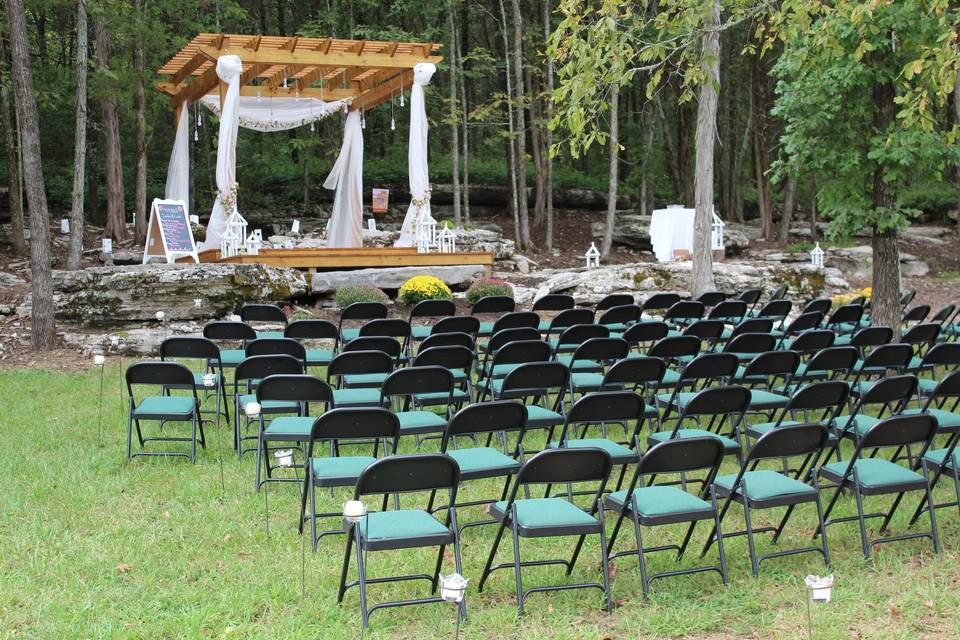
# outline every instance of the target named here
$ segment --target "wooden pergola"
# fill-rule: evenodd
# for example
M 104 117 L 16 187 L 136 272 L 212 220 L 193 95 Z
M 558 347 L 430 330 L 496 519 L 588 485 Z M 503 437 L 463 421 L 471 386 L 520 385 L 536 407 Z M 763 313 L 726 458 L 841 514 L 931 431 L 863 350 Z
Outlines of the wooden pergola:
M 438 63 L 443 58 L 434 54 L 442 45 L 435 43 L 417 43 L 278 36 L 201 33 L 196 36 L 157 72 L 167 78 L 155 84 L 158 89 L 169 96 L 178 113 L 184 105 L 190 106 L 207 94 L 223 94 L 226 86 L 216 75 L 216 61 L 222 55 L 238 55 L 242 62 L 241 95 L 271 97 L 307 96 L 331 101 L 352 98 L 351 109 L 370 109 L 409 89 L 413 81 L 413 66 L 423 62 Z

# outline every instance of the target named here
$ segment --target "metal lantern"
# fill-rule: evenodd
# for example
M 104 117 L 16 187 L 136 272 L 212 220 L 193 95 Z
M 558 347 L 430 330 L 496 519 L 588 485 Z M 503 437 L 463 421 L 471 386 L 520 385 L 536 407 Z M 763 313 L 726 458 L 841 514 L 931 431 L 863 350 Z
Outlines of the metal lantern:
M 589 248 L 583 256 L 586 262 L 586 268 L 590 268 L 599 267 L 599 263 L 601 255 L 599 250 L 596 248 L 595 243 L 592 242 Z
M 441 598 L 446 601 L 452 603 L 459 603 L 463 601 L 468 582 L 468 580 L 459 573 L 454 573 L 449 575 L 440 577 L 441 594 Z
M 811 264 L 816 268 L 821 270 L 824 266 L 824 251 L 820 247 L 818 241 L 810 252 Z
M 247 222 L 235 208 L 233 212 L 227 219 L 225 230 L 221 240 L 221 258 L 236 256 L 244 245 L 247 234 Z
M 456 252 L 456 234 L 451 228 L 445 225 L 437 234 L 437 246 L 440 253 L 452 253 Z
M 723 220 L 718 216 L 714 210 L 712 213 L 711 249 L 715 251 L 724 251 L 724 230 L 725 224 Z
M 428 209 L 422 209 L 415 222 L 415 234 L 417 249 L 418 253 L 428 253 L 432 247 L 436 246 L 437 226 L 436 222 L 432 217 Z
M 258 255 L 262 242 L 262 231 L 258 229 L 252 232 L 246 239 L 245 248 L 246 253 L 250 255 Z

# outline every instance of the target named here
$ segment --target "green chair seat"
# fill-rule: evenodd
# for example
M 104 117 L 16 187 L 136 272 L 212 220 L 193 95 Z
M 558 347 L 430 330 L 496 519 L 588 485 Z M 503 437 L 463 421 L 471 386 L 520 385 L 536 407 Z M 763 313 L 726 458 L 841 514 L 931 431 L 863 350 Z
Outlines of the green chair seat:
M 356 480 L 364 469 L 376 460 L 371 456 L 339 456 L 341 457 L 313 458 L 313 476 L 315 484 L 322 486 L 351 486 L 355 484 Z
M 581 359 L 574 362 L 573 359 L 573 354 L 561 354 L 556 357 L 556 361 L 563 363 L 570 368 L 572 372 L 593 372 L 602 371 L 603 367 L 598 361 Z
M 515 500 L 517 523 L 520 535 L 526 537 L 546 537 L 558 535 L 574 535 L 578 533 L 593 533 L 599 531 L 600 526 L 597 519 L 563 498 L 534 498 L 530 499 Z M 500 501 L 492 505 L 490 513 L 500 521 L 507 516 L 508 501 Z
M 890 490 L 894 487 L 915 488 L 922 488 L 927 482 L 924 476 L 905 467 L 889 461 L 877 458 L 857 459 L 854 464 L 861 488 L 868 491 L 873 490 Z M 851 462 L 846 460 L 825 465 L 820 470 L 820 474 L 835 483 L 839 483 Z M 853 475 L 851 474 L 849 482 L 853 483 Z
M 203 376 L 206 374 L 202 373 L 195 372 L 193 373 L 195 387 L 200 388 L 207 388 L 204 382 Z M 218 388 L 220 381 L 220 377 L 219 373 L 214 373 L 214 384 L 209 388 L 213 389 Z
M 257 331 L 256 335 L 258 339 L 277 339 L 284 338 L 285 336 L 283 331 L 271 330 L 266 330 L 264 331 Z
M 924 456 L 924 460 L 933 465 L 938 467 L 943 466 L 946 455 L 950 448 L 941 448 L 943 449 L 928 450 Z M 956 468 L 957 463 L 960 458 L 960 451 L 954 451 L 952 458 L 947 462 L 946 469 L 952 469 Z
M 488 477 L 501 476 L 514 473 L 520 468 L 520 462 L 496 449 L 488 447 L 479 447 L 464 449 L 452 449 L 447 451 L 448 455 L 456 460 L 460 467 L 462 480 L 467 480 Z
M 432 330 L 433 326 L 431 325 L 422 325 L 416 324 L 411 326 L 411 336 L 415 339 L 420 340 L 424 339 L 429 336 Z
M 930 408 L 927 412 L 937 418 L 938 422 L 938 430 L 942 432 L 947 432 L 960 430 L 960 414 L 951 412 L 941 409 Z M 904 415 L 916 415 L 922 413 L 921 409 L 913 408 L 902 411 Z
M 604 377 L 601 373 L 587 373 L 575 372 L 571 374 L 571 383 L 572 389 L 576 392 L 581 392 L 596 391 L 601 389 Z
M 547 332 L 550 328 L 552 321 L 551 319 L 540 319 L 538 326 L 538 330 L 542 333 Z
M 712 437 L 720 440 L 723 444 L 726 453 L 739 452 L 740 448 L 738 443 L 734 439 L 724 436 L 702 429 L 679 429 L 674 439 L 682 439 L 700 437 Z M 647 442 L 651 445 L 670 440 L 672 429 L 651 433 Z
M 469 401 L 469 394 L 464 390 L 455 388 L 451 394 L 446 392 L 436 392 L 417 394 L 413 396 L 415 403 L 422 405 L 430 405 L 447 404 L 449 401 L 455 404 Z
M 850 416 L 846 414 L 842 415 L 836 417 L 835 422 L 838 430 L 844 434 L 851 434 L 855 433 L 858 438 L 862 436 L 874 425 L 881 421 L 877 418 L 860 413 L 853 418 L 852 424 L 848 424 L 850 421 Z
M 774 429 L 776 422 L 762 422 L 747 426 L 746 433 L 755 438 L 759 438 L 761 436 Z M 794 420 L 784 420 L 781 424 L 781 426 L 790 426 L 802 424 L 802 422 Z
M 429 546 L 452 543 L 454 539 L 453 533 L 433 516 L 422 510 L 401 510 L 369 513 L 358 525 L 359 535 L 366 543 L 369 550 L 397 549 L 418 546 Z
M 495 323 L 491 321 L 480 321 L 479 335 L 490 335 Z
M 928 395 L 932 394 L 935 390 L 937 386 L 940 381 L 932 379 L 924 378 L 918 378 L 918 389 L 920 393 L 924 395 Z
M 371 388 L 349 388 L 345 389 L 335 389 L 333 392 L 334 407 L 367 406 L 381 406 L 381 398 L 379 389 Z
M 818 495 L 813 487 L 802 482 L 772 470 L 758 470 L 745 472 L 737 493 L 746 496 L 751 502 L 759 502 L 795 496 L 795 497 L 808 499 Z M 737 474 L 730 474 L 715 477 L 714 484 L 729 494 L 737 478 Z
M 764 390 L 751 389 L 751 398 L 749 408 L 757 410 L 776 409 L 784 407 L 788 404 L 789 398 L 783 395 Z
M 537 405 L 526 405 L 528 413 L 527 428 L 539 428 L 552 426 L 562 424 L 565 418 L 560 414 L 556 412 Z
M 315 418 L 307 416 L 280 416 L 275 418 L 268 424 L 264 430 L 264 435 L 272 439 L 283 439 L 282 436 L 289 436 L 291 440 L 309 440 Z
M 571 439 L 566 441 L 563 446 L 566 448 L 598 448 L 607 452 L 611 457 L 616 465 L 632 463 L 638 461 L 638 456 L 637 452 L 630 448 L 617 442 L 604 438 L 588 438 L 584 439 Z M 559 448 L 561 443 L 551 442 L 548 446 L 551 448 Z
M 261 411 L 265 413 L 276 413 L 297 412 L 299 409 L 299 404 L 295 401 L 269 400 L 265 400 L 261 403 Z M 255 394 L 244 394 L 239 396 L 239 402 L 241 410 L 245 410 L 247 404 L 257 401 Z
M 697 392 L 678 392 L 675 398 L 673 393 L 660 394 L 656 397 L 664 406 L 672 404 L 678 408 L 682 408 L 693 399 L 693 397 L 697 395 Z
M 240 362 L 246 358 L 245 351 L 244 349 L 222 349 L 220 352 L 220 360 L 223 367 L 236 367 Z
M 193 396 L 154 396 L 143 398 L 134 410 L 133 414 L 134 418 L 145 418 L 153 416 L 159 416 L 175 418 L 189 418 L 194 414 L 195 404 Z
M 808 363 L 801 363 L 795 372 L 795 378 L 810 377 L 825 377 L 831 373 L 826 370 L 808 370 Z
M 309 366 L 325 366 L 329 365 L 333 358 L 333 351 L 329 349 L 306 349 L 306 364 Z
M 349 374 L 343 376 L 343 386 L 352 388 L 357 387 L 379 388 L 390 373 Z
M 341 333 L 341 340 L 344 342 L 348 342 L 358 337 L 359 337 L 360 329 L 359 327 L 352 327 L 350 328 L 343 328 L 340 333 Z
M 404 411 L 395 413 L 400 421 L 401 434 L 411 434 L 434 433 L 444 431 L 447 425 L 447 421 L 441 416 L 431 411 Z
M 712 504 L 675 486 L 658 485 L 634 489 L 630 496 L 627 490 L 616 491 L 606 496 L 605 503 L 613 509 L 619 511 L 625 508 L 628 512 L 634 510 L 632 497 L 636 496 L 637 513 L 642 524 L 647 525 L 668 522 L 676 517 L 678 521 L 686 521 L 713 518 L 714 513 Z

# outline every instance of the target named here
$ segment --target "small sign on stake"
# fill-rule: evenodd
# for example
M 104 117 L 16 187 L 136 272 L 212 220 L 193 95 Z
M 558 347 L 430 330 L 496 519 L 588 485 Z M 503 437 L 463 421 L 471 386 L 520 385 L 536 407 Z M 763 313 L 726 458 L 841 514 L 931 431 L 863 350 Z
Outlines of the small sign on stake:
M 65 235 L 70 233 L 70 220 L 67 218 L 62 218 L 60 221 L 60 232 Z
M 372 211 L 375 213 L 385 213 L 388 211 L 389 195 L 389 189 L 375 188 L 372 191 Z
M 102 238 L 102 252 L 108 254 L 112 253 L 112 238 Z

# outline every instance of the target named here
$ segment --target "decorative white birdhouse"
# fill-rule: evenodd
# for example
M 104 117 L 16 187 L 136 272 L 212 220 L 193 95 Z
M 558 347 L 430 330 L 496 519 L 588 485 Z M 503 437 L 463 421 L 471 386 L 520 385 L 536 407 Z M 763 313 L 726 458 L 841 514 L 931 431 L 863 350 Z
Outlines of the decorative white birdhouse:
M 724 251 L 724 233 L 725 223 L 716 213 L 713 209 L 712 216 L 711 243 L 711 249 L 715 251 Z
M 811 264 L 816 268 L 821 270 L 824 266 L 824 251 L 820 247 L 818 241 L 810 252 Z
M 262 232 L 260 229 L 256 229 L 246 238 L 245 247 L 246 253 L 250 255 L 258 255 L 262 242 Z
M 425 253 L 429 252 L 431 248 L 436 246 L 436 241 L 437 233 L 436 228 L 437 224 L 430 214 L 429 210 L 424 208 L 418 216 L 415 223 L 415 234 L 418 253 Z
M 448 226 L 444 225 L 437 235 L 437 246 L 440 253 L 451 253 L 456 252 L 456 233 Z
M 583 256 L 586 262 L 586 267 L 589 268 L 599 267 L 599 263 L 601 254 L 593 242 L 592 242 L 589 248 Z
M 237 255 L 245 244 L 245 240 L 247 236 L 247 222 L 235 208 L 233 212 L 227 219 L 225 230 L 221 242 L 221 257 L 229 257 Z

